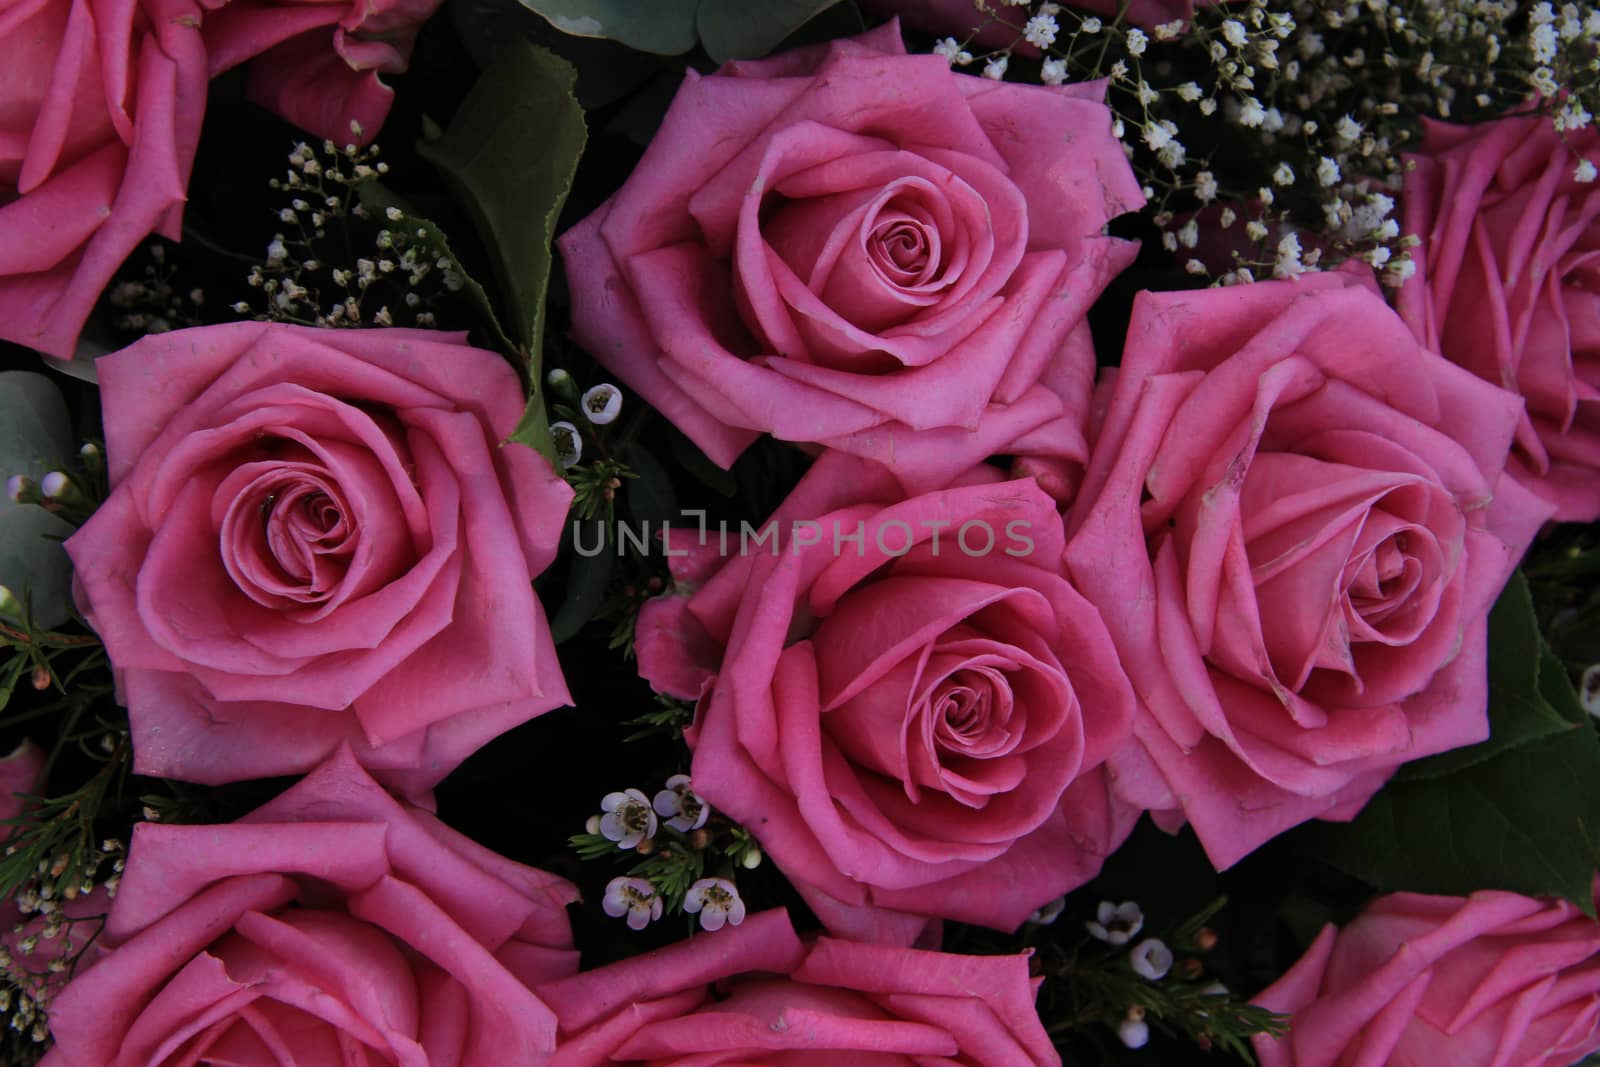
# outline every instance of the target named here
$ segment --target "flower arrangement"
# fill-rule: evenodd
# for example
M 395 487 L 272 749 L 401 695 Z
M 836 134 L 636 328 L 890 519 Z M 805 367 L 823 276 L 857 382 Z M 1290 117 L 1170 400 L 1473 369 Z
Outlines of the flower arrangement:
M 0 475 L 0 1060 L 3 1067 L 727 1064 L 1600 1064 L 1600 137 L 1600 9 L 1514 0 L 813 0 L 757 5 L 711 0 L 467 0 L 343 3 L 28 0 L 0 20 L 7 195 L 0 209 Z

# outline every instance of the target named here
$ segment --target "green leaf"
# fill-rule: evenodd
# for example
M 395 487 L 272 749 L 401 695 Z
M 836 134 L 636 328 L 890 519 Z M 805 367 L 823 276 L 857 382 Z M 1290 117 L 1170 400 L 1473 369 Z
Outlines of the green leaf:
M 720 63 L 733 59 L 753 59 L 766 55 L 787 37 L 816 15 L 835 4 L 836 0 L 764 0 L 760 3 L 752 3 L 747 0 L 700 0 L 697 22 L 700 38 L 712 59 Z
M 1491 737 L 1482 743 L 1444 753 L 1408 764 L 1396 775 L 1397 780 L 1406 781 L 1434 778 L 1476 765 L 1510 749 L 1571 729 L 1574 723 L 1584 722 L 1583 713 L 1570 689 L 1564 667 L 1543 644 L 1526 579 L 1520 571 L 1513 575 L 1489 616 L 1489 678 L 1488 711 Z M 1560 704 L 1563 685 L 1570 698 Z
M 584 115 L 573 94 L 575 70 L 558 57 L 523 40 L 513 40 L 499 52 L 468 95 L 442 138 L 418 144 L 419 152 L 437 166 L 466 207 L 492 259 L 511 338 L 521 347 L 528 371 L 530 396 L 526 414 L 510 439 L 531 446 L 555 462 L 542 399 L 542 351 L 545 304 L 551 270 L 553 233 L 586 141 Z
M 1350 824 L 1310 827 L 1302 840 L 1316 855 L 1383 890 L 1462 895 L 1481 889 L 1502 889 L 1532 896 L 1561 896 L 1594 915 L 1592 884 L 1600 858 L 1600 741 L 1590 727 L 1580 726 L 1515 747 L 1460 771 L 1430 780 L 1390 782 Z
M 30 606 L 33 624 L 46 630 L 62 624 L 72 613 L 70 562 L 59 541 L 74 532 L 70 523 L 34 504 L 16 504 L 7 497 L 0 500 L 0 582 Z M 0 481 L 21 474 L 38 481 L 50 470 L 64 468 L 73 454 L 67 410 L 59 389 L 46 376 L 28 371 L 0 372 Z
M 555 28 L 576 36 L 610 38 L 642 51 L 673 55 L 687 52 L 700 42 L 714 62 L 762 57 L 815 16 L 834 5 L 838 0 L 623 0 L 520 0 L 524 5 L 547 19 Z
M 579 535 L 586 552 L 595 544 L 603 545 L 598 553 L 586 555 L 574 551 L 567 573 L 566 596 L 550 624 L 553 641 L 562 644 L 583 628 L 602 606 L 616 559 L 616 552 L 605 531 L 605 524 L 598 519 L 583 523 L 573 522 L 575 540 Z M 584 529 L 582 536 L 576 533 L 580 524 Z
M 359 186 L 357 191 L 361 204 L 375 221 L 403 230 L 430 252 L 433 259 L 444 257 L 453 264 L 452 271 L 463 279 L 462 291 L 473 309 L 479 316 L 489 343 L 507 355 L 517 355 L 520 349 L 506 335 L 499 322 L 488 294 L 482 285 L 468 273 L 457 255 L 453 252 L 443 231 L 434 223 L 415 214 L 403 199 L 376 180 L 369 180 Z M 399 218 L 389 218 L 389 209 L 399 211 Z
M 722 496 L 733 497 L 739 488 L 737 480 L 732 472 L 716 465 L 691 441 L 675 429 L 670 429 L 669 447 L 673 458 L 691 475 Z
M 672 55 L 680 54 L 694 48 L 698 38 L 696 16 L 699 0 L 520 0 L 524 5 L 546 19 L 557 29 L 574 36 L 611 38 L 641 51 Z
M 662 529 L 680 518 L 675 492 L 667 472 L 656 458 L 639 445 L 633 443 L 622 457 L 637 477 L 627 482 L 627 503 L 630 514 L 636 522 L 649 523 L 652 529 Z

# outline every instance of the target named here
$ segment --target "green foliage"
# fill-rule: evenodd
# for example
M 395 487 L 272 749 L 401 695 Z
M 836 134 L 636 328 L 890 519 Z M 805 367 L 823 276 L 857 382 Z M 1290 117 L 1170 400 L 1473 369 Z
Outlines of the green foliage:
M 1600 740 L 1578 704 L 1567 675 L 1540 637 L 1526 586 L 1519 576 L 1509 584 L 1493 614 L 1489 662 L 1493 736 L 1483 744 L 1409 767 L 1374 798 L 1351 824 L 1310 828 L 1302 840 L 1318 856 L 1383 890 L 1465 895 L 1480 889 L 1502 889 L 1534 896 L 1558 896 L 1594 914 L 1592 883 L 1600 857 Z
M 520 0 L 560 30 L 573 36 L 610 38 L 641 51 L 671 55 L 687 52 L 700 42 L 714 62 L 762 57 L 815 16 L 834 5 L 838 0 L 702 0 Z
M 624 725 L 640 727 L 624 739 L 631 741 L 664 734 L 670 735 L 674 741 L 681 739 L 684 729 L 693 721 L 694 711 L 693 705 L 662 694 L 655 694 L 657 707 L 636 718 L 625 721 Z
M 0 500 L 0 583 L 25 605 L 34 625 L 47 629 L 60 625 L 71 616 L 70 563 L 59 541 L 73 532 L 72 524 L 38 504 L 16 502 L 8 497 Z M 64 469 L 73 453 L 66 407 L 59 390 L 45 375 L 25 371 L 0 372 L 0 482 L 18 474 L 38 482 L 48 471 Z
M 422 250 L 434 262 L 448 262 L 453 276 L 474 312 L 491 346 L 507 355 L 517 355 L 518 349 L 504 333 L 485 288 L 464 269 L 442 230 L 434 223 L 419 216 L 400 198 L 379 181 L 369 180 L 359 185 L 356 191 L 367 214 L 374 219 L 380 220 L 402 234 L 407 243 Z
M 511 339 L 519 346 L 527 369 L 530 398 L 524 417 L 510 439 L 531 446 L 553 461 L 555 457 L 543 401 L 541 371 L 545 308 L 556 223 L 570 187 L 587 138 L 583 111 L 573 94 L 576 72 L 566 61 L 521 39 L 505 45 L 484 72 L 441 137 L 418 148 L 436 166 L 467 209 L 492 260 Z
M 1515 573 L 1490 613 L 1489 624 L 1489 705 L 1490 737 L 1482 743 L 1451 751 L 1407 764 L 1396 777 L 1400 782 L 1434 778 L 1476 765 L 1513 748 L 1571 730 L 1585 720 L 1566 681 L 1565 669 L 1542 642 L 1527 581 L 1521 572 Z
M 1067 937 L 1056 936 L 1038 949 L 1046 984 L 1041 994 L 1041 1015 L 1055 1037 L 1103 1026 L 1113 1031 L 1126 1017 L 1142 1017 L 1151 1029 L 1173 1037 L 1182 1037 L 1204 1049 L 1221 1049 L 1249 1063 L 1255 1062 L 1248 1038 L 1257 1033 L 1281 1034 L 1287 1027 L 1288 1018 L 1258 1006 L 1219 985 L 1198 958 L 1215 946 L 1199 942 L 1207 923 L 1227 906 L 1227 897 L 1219 897 L 1168 931 L 1156 934 L 1178 958 L 1170 972 L 1162 979 L 1149 980 L 1131 969 L 1130 952 L 1143 936 L 1124 946 L 1111 946 L 1080 933 Z

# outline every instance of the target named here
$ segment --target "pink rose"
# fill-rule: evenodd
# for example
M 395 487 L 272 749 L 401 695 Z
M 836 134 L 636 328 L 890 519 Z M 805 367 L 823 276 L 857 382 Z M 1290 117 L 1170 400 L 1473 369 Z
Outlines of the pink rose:
M 1134 699 L 1099 615 L 1059 573 L 1063 531 L 1053 501 L 1029 481 L 1001 482 L 999 471 L 976 467 L 955 488 L 906 499 L 885 467 L 840 453 L 826 453 L 762 530 L 782 537 L 725 560 L 692 597 L 658 599 L 641 618 L 640 670 L 658 687 L 687 697 L 705 689 L 691 739 L 693 787 L 708 803 L 746 826 L 834 932 L 910 944 L 930 918 L 950 918 L 1010 929 L 1047 901 L 1093 877 L 1106 854 L 1126 836 L 1136 813 L 1111 802 L 1098 767 L 1126 735 Z M 682 662 L 697 649 L 711 656 L 695 673 Z M 708 531 L 706 552 L 721 552 L 720 536 Z
M 393 101 L 393 91 L 378 75 L 406 72 L 415 38 L 423 23 L 436 11 L 442 0 L 201 0 L 219 10 L 207 14 L 204 32 L 212 77 L 250 60 L 248 91 L 253 100 L 305 130 L 340 145 L 369 143 L 382 125 Z
M 1486 891 L 1464 898 L 1398 894 L 1380 898 L 1342 931 L 1329 925 L 1299 962 L 1255 1000 L 1264 1007 L 1291 1014 L 1289 1034 L 1278 1040 L 1260 1035 L 1253 1040 L 1263 1067 L 1333 1067 L 1337 1064 L 1448 1064 L 1452 1067 L 1565 1067 L 1600 1047 L 1600 925 L 1567 902 L 1544 902 L 1504 892 Z
M 785 912 L 775 910 L 753 915 L 741 925 L 539 987 L 538 994 L 556 1011 L 560 1026 L 559 1049 L 548 1067 L 601 1067 L 608 1064 L 776 1065 L 806 1062 L 961 1065 L 965 1067 L 1057 1067 L 1061 1062 L 1038 1018 L 1026 955 L 975 957 L 819 938 L 808 944 L 796 938 Z
M 1218 868 L 1231 864 L 1276 834 L 1311 817 L 1349 818 L 1403 762 L 1486 738 L 1486 615 L 1548 509 L 1501 472 L 1520 410 L 1518 399 L 1420 348 L 1374 290 L 1341 272 L 1216 290 L 1139 295 L 1083 489 L 1069 516 L 1068 569 L 1076 584 L 1101 609 L 1142 702 L 1131 745 L 1111 761 L 1118 790 L 1127 800 L 1162 813 L 1167 826 L 1188 819 Z
M 559 241 L 573 293 L 574 336 L 724 467 L 762 432 L 883 460 L 910 486 L 929 489 L 992 453 L 1039 455 L 1068 467 L 1081 466 L 1086 451 L 1081 428 L 1093 373 L 1093 353 L 1084 313 L 1110 277 L 1130 261 L 1135 246 L 1101 234 L 1107 219 L 1142 204 L 1138 186 L 1111 130 L 1102 85 L 1030 87 L 953 74 L 938 56 L 908 56 L 893 23 L 860 38 L 753 62 L 729 64 L 712 77 L 689 74 L 649 150 L 623 189 Z
M 508 1049 L 522 1050 L 529 1059 L 555 1048 L 556 1018 L 531 988 L 577 971 L 565 906 L 577 898 L 571 884 L 490 853 L 423 812 L 395 802 L 344 751 L 269 804 L 236 823 L 222 826 L 140 824 L 135 830 L 126 870 L 103 933 L 50 1010 L 55 1045 L 47 1067 L 176 1067 L 196 1063 L 403 1064 L 409 1067 L 488 1067 L 505 1063 Z
M 520 419 L 524 396 L 514 371 L 496 355 L 466 346 L 458 335 L 406 330 L 327 330 L 245 323 L 158 334 L 98 361 L 112 495 L 66 546 L 75 563 L 80 606 L 104 639 L 130 713 L 137 772 L 210 784 L 308 770 L 347 741 L 382 780 L 409 790 L 429 789 L 487 739 L 569 700 L 543 610 L 529 583 L 554 557 L 572 490 L 540 455 L 520 445 L 501 445 Z
M 1600 518 L 1600 225 L 1600 185 L 1579 183 L 1574 175 L 1581 160 L 1600 165 L 1600 133 L 1591 128 L 1557 133 L 1546 116 L 1512 117 L 1471 127 L 1428 122 L 1421 152 L 1408 158 L 1403 207 L 1405 231 L 1423 239 L 1413 256 L 1418 269 L 1401 291 L 1397 306 L 1419 340 L 1485 379 L 1522 395 L 1527 409 L 1518 426 L 1511 468 L 1520 480 L 1556 505 L 1556 520 L 1591 521 Z
M 137 244 L 154 231 L 175 240 L 181 235 L 180 215 L 204 109 L 208 65 L 198 30 L 199 8 L 187 0 L 28 0 L 9 6 L 0 22 L 1 129 L 7 148 L 0 150 L 0 323 L 0 337 L 64 358 L 72 355 L 80 331 L 111 276 Z

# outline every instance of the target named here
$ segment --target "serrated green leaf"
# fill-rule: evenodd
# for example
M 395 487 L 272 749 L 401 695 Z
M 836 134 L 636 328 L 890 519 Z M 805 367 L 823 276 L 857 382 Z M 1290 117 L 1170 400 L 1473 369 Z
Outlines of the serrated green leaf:
M 838 0 L 763 0 L 759 4 L 746 0 L 700 0 L 697 22 L 699 36 L 708 54 L 719 63 L 734 59 L 752 59 L 767 55 L 788 36 L 818 14 L 835 4 Z
M 699 0 L 520 0 L 524 5 L 547 20 L 557 29 L 574 36 L 611 38 L 641 51 L 671 55 L 681 54 L 693 48 L 698 40 L 696 17 Z
M 452 262 L 453 272 L 463 279 L 462 291 L 479 317 L 490 344 L 507 355 L 518 355 L 518 346 L 508 338 L 501 326 L 488 294 L 482 285 L 468 273 L 450 246 L 446 235 L 431 221 L 415 214 L 403 199 L 375 179 L 361 183 L 357 191 L 362 205 L 372 217 L 404 231 L 423 244 L 435 258 L 442 256 Z M 391 208 L 400 212 L 398 219 L 389 219 L 388 212 Z
M 8 498 L 0 498 L 0 584 L 8 587 L 19 600 L 27 597 L 34 625 L 48 629 L 63 623 L 72 613 L 70 562 L 59 541 L 73 532 L 71 524 L 35 505 L 14 503 Z M 73 454 L 67 408 L 58 388 L 44 375 L 26 371 L 0 372 L 0 482 L 14 475 L 24 475 L 37 481 L 52 469 L 63 469 Z
M 1556 707 L 1553 701 L 1560 698 L 1560 685 L 1565 684 L 1565 669 L 1543 644 L 1526 579 L 1520 571 L 1513 575 L 1489 615 L 1488 655 L 1489 661 L 1488 712 L 1491 736 L 1484 742 L 1409 763 L 1395 776 L 1398 781 L 1409 781 L 1436 778 L 1480 763 L 1510 749 L 1569 730 L 1575 722 L 1583 721 L 1580 707 L 1577 719 L 1570 712 L 1578 706 L 1574 695 L 1566 706 Z
M 545 304 L 551 270 L 554 230 L 586 141 L 584 114 L 573 94 L 576 73 L 566 61 L 521 39 L 507 43 L 489 64 L 440 139 L 419 143 L 418 151 L 438 168 L 463 202 L 491 256 L 511 338 L 522 349 L 528 372 L 530 396 L 525 415 L 510 440 L 529 445 L 554 462 L 555 453 L 544 411 L 541 368 Z
M 1309 827 L 1301 843 L 1326 861 L 1384 890 L 1463 895 L 1482 889 L 1502 889 L 1527 895 L 1562 897 L 1594 915 L 1592 884 L 1600 858 L 1600 739 L 1585 725 L 1521 745 L 1458 772 L 1431 780 L 1390 782 L 1350 824 Z

